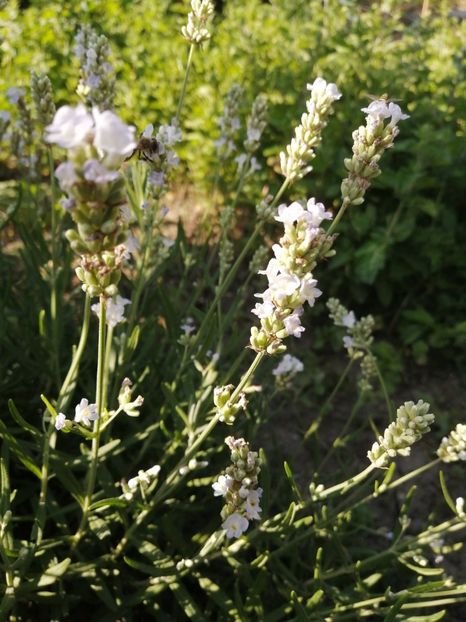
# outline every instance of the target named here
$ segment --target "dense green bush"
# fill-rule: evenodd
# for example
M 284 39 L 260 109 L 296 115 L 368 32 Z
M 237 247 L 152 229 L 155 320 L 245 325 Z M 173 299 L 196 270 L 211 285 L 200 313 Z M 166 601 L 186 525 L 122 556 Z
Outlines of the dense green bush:
M 437 4 L 433 14 L 421 19 L 413 6 L 399 0 L 362 4 L 356 1 L 303 2 L 243 0 L 226 3 L 217 20 L 213 41 L 206 44 L 205 53 L 197 57 L 188 90 L 185 117 L 187 146 L 180 151 L 193 182 L 209 190 L 216 173 L 213 141 L 218 131 L 215 123 L 223 104 L 216 94 L 225 94 L 233 82 L 239 82 L 245 90 L 244 114 L 257 93 L 266 92 L 272 105 L 263 158 L 272 164 L 302 109 L 304 84 L 320 73 L 338 83 L 344 95 L 337 122 L 327 128 L 324 148 L 315 163 L 318 181 L 302 181 L 302 187 L 325 201 L 335 195 L 343 171 L 342 162 L 350 150 L 350 132 L 360 123 L 367 94 L 387 94 L 402 101 L 411 116 L 396 150 L 385 162 L 385 175 L 378 182 L 364 210 L 352 213 L 344 227 L 345 239 L 338 258 L 331 262 L 326 286 L 376 314 L 388 338 L 402 344 L 420 362 L 425 362 L 430 349 L 459 354 L 466 344 L 465 296 L 456 292 L 452 284 L 464 279 L 466 266 L 461 244 L 465 231 L 465 217 L 460 205 L 464 190 L 464 118 L 466 110 L 466 90 L 463 71 L 465 22 L 449 14 L 449 2 Z M 186 53 L 182 40 L 175 35 L 187 11 L 182 2 L 156 1 L 93 0 L 83 3 L 33 2 L 22 11 L 11 1 L 2 12 L 2 87 L 28 83 L 31 64 L 48 71 L 56 88 L 59 103 L 75 87 L 77 64 L 73 56 L 73 39 L 80 23 L 88 21 L 110 37 L 118 79 L 117 106 L 123 117 L 142 128 L 148 121 L 167 121 L 175 111 L 177 94 L 173 86 L 181 79 Z M 258 184 L 274 184 L 269 172 L 245 187 L 242 199 L 245 205 L 253 204 L 260 191 Z M 13 172 L 2 168 L 4 178 Z
M 466 425 L 456 425 L 455 403 L 447 404 L 428 443 L 414 447 L 416 463 L 405 457 L 434 421 L 428 404 L 407 402 L 395 412 L 388 389 L 399 376 L 404 353 L 393 345 L 396 334 L 421 362 L 431 346 L 447 351 L 462 341 L 460 278 L 465 263 L 459 242 L 461 175 L 451 163 L 459 159 L 464 88 L 460 78 L 461 25 L 447 16 L 445 4 L 436 16 L 421 18 L 403 3 L 229 1 L 216 17 L 213 40 L 196 53 L 182 109 L 187 47 L 179 33 L 188 9 L 185 2 L 99 0 L 79 3 L 35 1 L 21 11 L 14 1 L 2 8 L 2 86 L 28 86 L 30 69 L 48 69 L 59 104 L 72 103 L 79 69 L 72 52 L 75 33 L 85 20 L 110 36 L 118 75 L 116 104 L 120 115 L 140 128 L 169 121 L 180 101 L 183 169 L 173 181 L 171 194 L 148 183 L 148 173 L 166 171 L 141 148 L 128 160 L 123 152 L 114 160 L 96 144 L 98 114 L 83 113 L 92 126 L 71 149 L 55 139 L 52 149 L 43 140 L 44 120 L 28 114 L 29 94 L 16 106 L 1 102 L 21 118 L 26 161 L 5 150 L 0 197 L 0 388 L 2 415 L 0 422 L 0 618 L 11 620 L 109 620 L 314 622 L 365 619 L 389 621 L 436 622 L 465 600 L 466 588 L 458 561 L 465 518 L 460 461 L 465 460 Z M 270 190 L 287 203 L 314 195 L 338 212 L 343 159 L 351 153 L 351 131 L 362 123 L 368 92 L 402 97 L 412 119 L 403 122 L 395 148 L 383 156 L 382 171 L 362 206 L 352 207 L 325 229 L 295 217 L 288 225 L 268 224 L 254 204 Z M 272 328 L 262 323 L 248 342 L 253 294 L 265 284 L 255 276 L 281 235 L 282 250 L 301 248 L 292 268 L 282 263 L 279 276 L 310 286 L 315 264 L 335 327 L 330 327 L 321 298 L 314 312 L 320 324 L 300 340 L 304 361 L 296 378 L 277 373 L 277 353 L 284 345 L 282 313 L 299 310 L 295 291 L 274 304 Z M 219 162 L 214 147 L 224 96 L 235 82 L 242 86 L 241 115 L 245 119 L 258 92 L 265 92 L 271 105 L 259 173 L 244 180 L 232 162 Z M 337 82 L 345 97 L 336 102 L 320 147 L 320 125 L 310 133 L 319 146 L 314 172 L 296 183 L 288 175 L 280 190 L 278 153 L 288 142 L 305 104 L 304 85 L 319 74 Z M 221 473 L 233 473 L 223 441 L 229 433 L 245 436 L 260 455 L 230 454 L 247 495 L 263 487 L 262 519 L 255 524 L 238 499 L 213 497 L 212 485 L 221 487 Z M 165 198 L 173 210 L 186 192 L 180 211 L 189 219 L 195 197 L 206 211 L 189 237 L 177 221 L 166 241 Z M 442 495 L 417 495 L 410 483 L 443 462 L 449 480 L 440 472 Z M 229 502 L 252 522 L 245 536 L 228 540 Z M 132 299 L 128 311 L 113 327 L 101 319 L 113 301 L 117 292 Z M 130 228 L 142 246 L 123 262 L 120 244 Z M 84 396 L 91 401 L 97 415 L 92 424 L 77 416 Z M 256 242 L 263 254 L 255 266 L 240 261 Z M 135 381 L 134 392 L 145 397 L 130 408 L 126 376 Z M 320 356 L 341 347 L 343 332 L 348 361 Z M 85 176 L 88 165 L 103 167 L 104 181 Z M 330 297 L 334 293 L 358 309 L 357 317 Z M 66 162 L 71 180 L 66 188 L 56 166 Z M 390 136 L 391 126 L 378 118 L 379 136 Z M 385 331 L 383 342 L 372 337 L 374 326 Z M 89 310 L 98 297 L 99 320 Z M 234 205 L 237 209 L 235 231 L 230 231 Z M 62 204 L 56 178 L 67 193 Z M 126 137 L 132 131 L 113 119 Z M 210 217 L 218 208 L 220 224 Z

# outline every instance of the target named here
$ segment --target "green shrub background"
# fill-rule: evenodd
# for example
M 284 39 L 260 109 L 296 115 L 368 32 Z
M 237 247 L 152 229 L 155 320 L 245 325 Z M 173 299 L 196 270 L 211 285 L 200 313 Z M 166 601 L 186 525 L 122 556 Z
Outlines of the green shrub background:
M 400 343 L 420 363 L 426 362 L 430 351 L 451 358 L 452 349 L 457 357 L 466 344 L 466 295 L 458 285 L 466 275 L 466 259 L 462 243 L 465 235 L 464 192 L 466 88 L 464 70 L 466 23 L 450 13 L 452 2 L 435 3 L 435 14 L 420 20 L 417 5 L 395 0 L 363 3 L 352 0 L 275 0 L 268 4 L 255 0 L 227 1 L 217 16 L 212 42 L 196 57 L 185 109 L 186 142 L 181 154 L 191 182 L 208 189 L 216 172 L 213 142 L 217 132 L 216 119 L 221 113 L 222 97 L 234 81 L 240 83 L 246 91 L 244 115 L 257 92 L 266 92 L 272 105 L 263 158 L 263 174 L 246 188 L 242 203 L 254 205 L 263 184 L 273 182 L 273 168 L 278 151 L 286 144 L 305 104 L 305 85 L 319 75 L 337 83 L 344 96 L 327 130 L 315 164 L 316 173 L 300 183 L 307 193 L 327 202 L 336 195 L 343 172 L 342 161 L 351 151 L 351 132 L 364 120 L 360 108 L 367 104 L 368 96 L 386 94 L 400 101 L 412 117 L 402 125 L 396 148 L 383 159 L 383 172 L 362 209 L 354 209 L 345 223 L 338 254 L 323 277 L 325 290 L 377 315 L 390 340 Z M 3 91 L 11 85 L 28 85 L 30 66 L 48 71 L 54 85 L 59 103 L 65 103 L 75 88 L 78 68 L 73 53 L 73 39 L 80 23 L 89 22 L 110 38 L 118 80 L 118 113 L 142 129 L 149 122 L 166 122 L 174 112 L 187 51 L 179 30 L 186 16 L 187 3 L 167 0 L 60 2 L 33 1 L 23 10 L 11 3 L 2 12 L 2 62 L 0 107 L 9 108 Z M 2 169 L 2 175 L 8 177 L 13 171 Z

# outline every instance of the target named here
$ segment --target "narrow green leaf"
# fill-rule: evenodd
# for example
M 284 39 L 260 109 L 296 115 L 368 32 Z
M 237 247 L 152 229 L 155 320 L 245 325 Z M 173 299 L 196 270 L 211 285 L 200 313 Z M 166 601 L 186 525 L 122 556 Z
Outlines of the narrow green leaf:
M 439 472 L 439 476 L 441 488 L 444 497 L 446 502 L 452 511 L 456 516 L 457 513 L 456 506 L 447 488 L 445 480 L 443 471 L 441 469 Z
M 284 468 L 286 476 L 289 482 L 297 501 L 301 503 L 303 502 L 302 496 L 296 483 L 291 468 L 287 462 L 285 460 L 284 464 Z
M 405 594 L 401 595 L 385 617 L 383 622 L 395 622 L 397 615 L 406 601 L 409 600 L 409 594 Z
M 415 565 L 408 562 L 400 557 L 398 561 L 411 570 L 422 576 L 435 576 L 443 574 L 444 571 L 443 568 L 432 568 Z
M 41 470 L 35 465 L 33 460 L 27 453 L 23 444 L 10 433 L 4 423 L 0 420 L 0 435 L 8 445 L 11 452 L 25 467 L 40 479 L 41 479 Z
M 199 576 L 198 581 L 201 588 L 206 592 L 208 599 L 212 601 L 223 611 L 230 617 L 227 619 L 232 619 L 233 615 L 236 620 L 241 620 L 239 613 L 233 602 L 221 588 L 209 578 Z
M 54 419 L 56 418 L 58 414 L 56 410 L 53 406 L 45 396 L 46 395 L 41 394 L 40 396 L 42 401 L 43 401 L 47 409 Z
M 309 622 L 309 618 L 307 615 L 306 611 L 303 606 L 299 600 L 297 595 L 295 591 L 291 591 L 291 599 L 299 622 Z
M 41 432 L 35 427 L 27 422 L 21 415 L 14 404 L 13 400 L 9 399 L 8 402 L 8 407 L 11 414 L 15 420 L 20 426 L 22 428 L 30 433 L 36 437 L 42 437 Z
M 204 616 L 196 603 L 186 588 L 179 582 L 174 582 L 169 584 L 169 588 L 174 594 L 180 606 L 184 611 L 187 617 L 195 622 L 207 622 L 207 620 Z

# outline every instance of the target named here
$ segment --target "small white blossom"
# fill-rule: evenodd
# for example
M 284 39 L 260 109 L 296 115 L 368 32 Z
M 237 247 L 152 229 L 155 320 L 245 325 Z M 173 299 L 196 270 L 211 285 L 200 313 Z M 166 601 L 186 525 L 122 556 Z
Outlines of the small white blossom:
M 189 336 L 191 333 L 195 331 L 196 328 L 193 317 L 189 317 L 185 319 L 183 323 L 180 327 L 184 334 Z
M 301 324 L 300 316 L 295 312 L 284 319 L 284 323 L 285 329 L 289 336 L 293 336 L 299 338 L 301 337 L 301 333 L 305 331 L 304 327 Z
M 95 130 L 93 143 L 95 147 L 111 157 L 125 157 L 129 156 L 136 146 L 134 135 L 136 129 L 127 125 L 116 115 L 112 112 L 108 110 L 101 112 L 94 106 L 92 113 L 95 125 Z
M 282 376 L 293 376 L 297 373 L 303 372 L 304 368 L 304 364 L 297 358 L 289 354 L 285 354 L 280 362 L 277 366 L 272 372 L 273 375 L 277 377 Z
M 234 537 L 238 538 L 248 529 L 249 523 L 248 519 L 236 512 L 227 517 L 227 518 L 222 524 L 222 528 L 226 531 L 226 535 L 229 539 Z
M 212 486 L 214 492 L 214 496 L 225 496 L 231 487 L 233 483 L 233 479 L 229 476 L 221 475 L 218 479 Z
M 156 136 L 157 141 L 163 145 L 169 147 L 171 147 L 182 140 L 182 132 L 178 125 L 174 121 L 172 125 L 162 125 L 160 126 Z
M 130 300 L 118 295 L 113 299 L 111 298 L 106 300 L 106 323 L 113 328 L 118 324 L 124 321 L 124 309 L 126 305 L 131 304 Z M 91 308 L 94 313 L 100 318 L 100 304 L 96 302 Z
M 74 420 L 78 423 L 82 423 L 87 426 L 90 426 L 92 421 L 98 420 L 97 405 L 94 403 L 90 405 L 87 398 L 82 398 L 80 402 L 75 408 L 75 416 Z
M 69 149 L 79 147 L 92 137 L 94 124 L 93 119 L 83 104 L 79 104 L 77 107 L 63 106 L 58 109 L 51 124 L 45 128 L 46 134 L 44 139 L 48 142 L 53 143 L 63 148 Z
M 260 506 L 260 500 L 263 491 L 260 487 L 255 490 L 251 490 L 248 495 L 246 499 L 245 509 L 247 518 L 250 520 L 260 520 L 260 513 L 262 510 Z
M 60 188 L 65 192 L 69 192 L 74 184 L 79 181 L 79 179 L 71 162 L 67 161 L 60 164 L 55 171 L 55 176 L 59 183 Z
M 155 478 L 156 477 L 159 475 L 161 469 L 160 465 L 155 465 L 151 467 L 145 472 L 148 474 L 148 475 Z
M 66 415 L 62 414 L 64 413 L 59 413 L 55 419 L 55 423 L 54 424 L 56 429 L 59 430 L 63 429 L 65 427 L 67 420 Z
M 355 326 L 356 320 L 355 313 L 352 311 L 347 312 L 342 318 L 342 325 L 348 328 L 351 328 Z
M 110 183 L 116 180 L 119 176 L 118 171 L 113 170 L 109 170 L 101 163 L 98 160 L 92 159 L 85 162 L 83 169 L 84 176 L 87 181 L 93 182 L 99 185 L 104 184 Z
M 21 98 L 25 96 L 25 92 L 24 88 L 18 87 L 9 87 L 6 92 L 6 96 L 8 100 L 11 104 L 16 105 Z
M 465 501 L 463 497 L 458 497 L 456 500 L 455 504 L 456 510 L 457 513 L 460 518 L 466 518 L 466 514 L 464 508 Z

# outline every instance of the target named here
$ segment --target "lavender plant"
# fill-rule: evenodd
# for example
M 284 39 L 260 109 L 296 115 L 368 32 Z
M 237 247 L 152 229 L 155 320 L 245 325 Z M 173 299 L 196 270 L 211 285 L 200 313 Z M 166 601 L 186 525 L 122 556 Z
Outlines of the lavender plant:
M 406 401 L 394 414 L 377 357 L 372 351 L 375 322 L 371 315 L 359 319 L 334 298 L 327 301 L 332 321 L 347 332 L 342 341 L 350 358 L 343 377 L 357 359 L 360 363 L 358 408 L 379 386 L 388 408 L 382 434 L 373 426 L 361 455 L 365 468 L 348 477 L 353 461 L 341 471 L 328 455 L 297 477 L 285 462 L 285 479 L 269 464 L 256 423 L 267 423 L 274 401 L 268 394 L 271 378 L 284 397 L 298 375 L 311 375 L 302 361 L 286 352 L 292 337 L 305 341 L 307 311 L 325 297 L 316 279 L 326 260 L 338 252 L 337 226 L 348 210 L 359 210 L 373 179 L 380 174 L 383 152 L 394 144 L 399 122 L 408 118 L 397 104 L 380 99 L 363 108 L 367 120 L 353 134 L 353 157 L 344 161 L 349 175 L 342 181 L 339 208 L 327 209 L 319 198 L 303 198 L 295 183 L 310 172 L 332 113 L 342 96 L 337 86 L 318 76 L 310 86 L 306 108 L 288 146 L 276 157 L 284 180 L 272 195 L 257 197 L 257 220 L 239 252 L 229 238 L 239 197 L 258 167 L 255 158 L 266 123 L 266 98 L 260 94 L 252 105 L 237 169 L 235 197 L 221 214 L 222 240 L 205 251 L 190 243 L 181 227 L 167 243 L 167 213 L 163 205 L 173 187 L 170 175 L 179 162 L 174 146 L 182 140 L 183 105 L 195 49 L 212 36 L 213 3 L 194 0 L 181 35 L 191 44 L 176 112 L 170 124 L 154 119 L 138 132 L 113 110 L 114 76 L 108 64 L 109 42 L 85 26 L 76 40 L 81 67 L 77 93 L 84 101 L 55 108 L 51 84 L 45 75 L 32 74 L 32 116 L 23 90 L 10 94 L 18 110 L 16 154 L 29 153 L 37 131 L 48 154 L 51 182 L 41 199 L 50 207 L 35 216 L 49 230 L 45 240 L 26 246 L 14 269 L 31 271 L 44 312 L 39 314 L 39 335 L 44 345 L 40 355 L 54 354 L 56 377 L 41 376 L 41 399 L 8 401 L 9 419 L 0 421 L 0 552 L 3 577 L 0 619 L 78 619 L 86 602 L 90 619 L 230 620 L 259 619 L 264 621 L 385 619 L 390 620 L 441 620 L 447 607 L 465 601 L 466 587 L 442 562 L 459 548 L 466 525 L 463 496 L 453 501 L 442 470 L 439 481 L 447 505 L 411 527 L 413 490 L 402 487 L 442 463 L 460 463 L 466 459 L 465 425 L 459 424 L 441 442 L 435 459 L 397 475 L 396 462 L 414 452 L 435 422 L 429 403 Z M 217 145 L 221 167 L 231 154 L 239 122 L 240 90 L 235 88 L 228 98 Z M 370 505 L 395 489 L 403 489 L 402 504 L 390 537 L 368 519 Z M 341 385 L 340 381 L 320 410 L 306 412 L 306 439 L 314 457 L 320 453 L 318 430 Z M 73 323 L 78 305 L 84 306 L 78 341 L 72 349 L 59 322 Z M 242 313 L 243 304 L 252 304 L 251 283 L 257 273 L 268 280 L 252 310 L 254 325 Z M 23 184 L 38 183 L 25 170 Z M 342 461 L 351 452 L 342 444 Z M 51 328 L 44 327 L 46 307 Z M 55 180 L 62 192 L 59 202 Z

